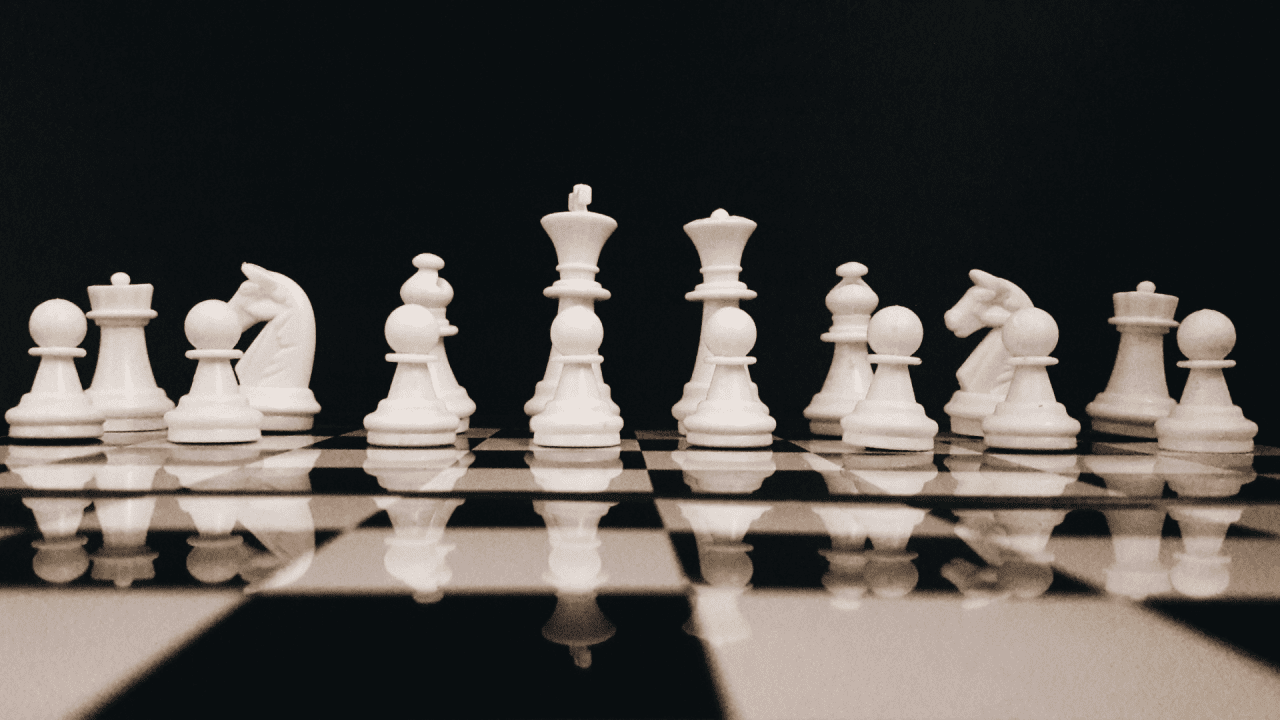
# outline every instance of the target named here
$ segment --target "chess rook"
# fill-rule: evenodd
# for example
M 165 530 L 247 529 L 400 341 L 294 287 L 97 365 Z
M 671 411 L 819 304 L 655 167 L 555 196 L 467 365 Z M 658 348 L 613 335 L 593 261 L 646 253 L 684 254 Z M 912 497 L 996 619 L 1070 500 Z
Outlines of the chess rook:
M 1236 333 L 1233 323 L 1224 314 L 1211 310 L 1201 310 L 1185 317 L 1177 334 L 1178 349 L 1189 359 L 1177 363 L 1179 367 L 1188 368 L 1190 372 L 1180 401 L 1169 416 L 1156 421 L 1155 428 L 1159 448 L 1173 451 L 1212 453 L 1251 453 L 1258 426 L 1244 417 L 1242 409 L 1233 404 L 1222 370 L 1235 366 L 1235 361 L 1225 359 L 1235 345 Z
M 92 402 L 105 415 L 104 430 L 108 432 L 161 430 L 165 428 L 164 414 L 175 407 L 164 391 L 157 386 L 148 354 L 144 328 L 158 314 L 151 307 L 153 286 L 149 284 L 131 284 L 130 277 L 123 272 L 111 275 L 111 284 L 90 286 L 88 292 L 92 310 L 86 315 L 100 327 L 100 344 L 94 377 L 86 393 Z
M 682 398 L 672 409 L 672 415 L 677 421 L 677 429 L 683 435 L 686 431 L 684 419 L 697 410 L 699 403 L 706 398 L 714 368 L 710 360 L 713 354 L 705 342 L 710 318 L 722 308 L 737 308 L 741 300 L 753 299 L 758 295 L 738 279 L 742 269 L 740 263 L 746 242 L 758 225 L 745 217 L 730 216 L 724 209 L 716 209 L 709 218 L 692 221 L 684 226 L 685 233 L 692 239 L 702 264 L 703 281 L 685 296 L 686 300 L 703 303 L 702 320 L 698 350 L 691 379 L 684 387 Z M 753 383 L 752 391 L 758 401 L 758 392 Z
M 169 442 L 194 444 L 252 442 L 260 439 L 263 413 L 251 407 L 248 397 L 242 393 L 229 361 L 243 356 L 243 352 L 233 349 L 240 336 L 240 318 L 228 303 L 218 300 L 206 300 L 194 306 L 185 319 L 184 328 L 186 336 L 195 349 L 188 351 L 185 357 L 198 361 L 190 392 L 179 400 L 177 407 L 165 414 Z
M 1031 300 L 1016 284 L 974 268 L 968 275 L 974 284 L 944 316 L 947 328 L 960 338 L 966 338 L 984 327 L 991 329 L 956 373 L 960 388 L 943 409 L 951 419 L 951 431 L 957 434 L 982 437 L 982 422 L 1006 396 L 1013 376 L 1013 367 L 1002 340 L 1002 327 L 1013 312 L 1033 306 Z
M 878 297 L 862 279 L 867 272 L 866 266 L 853 261 L 837 267 L 837 274 L 843 279 L 827 295 L 826 304 L 833 317 L 833 323 L 829 331 L 820 336 L 821 341 L 834 344 L 832 364 L 820 392 L 814 395 L 810 404 L 802 413 L 809 420 L 811 432 L 818 435 L 841 436 L 843 431 L 840 425 L 842 418 L 852 412 L 857 402 L 864 398 L 869 387 L 873 373 L 868 357 L 866 329 L 871 315 L 878 303 Z
M 250 263 L 243 263 L 241 270 L 247 278 L 227 304 L 236 314 L 241 334 L 260 322 L 267 323 L 234 367 L 243 393 L 253 407 L 264 414 L 262 426 L 265 430 L 299 432 L 313 427 L 314 416 L 321 409 L 309 387 L 315 354 L 316 332 L 314 312 L 307 295 L 297 283 L 285 276 Z
M 452 445 L 455 441 L 459 419 L 436 394 L 432 377 L 428 368 L 429 364 L 436 361 L 433 351 L 439 340 L 439 321 L 431 311 L 417 304 L 407 304 L 393 310 L 385 323 L 385 336 L 394 353 L 386 355 L 386 360 L 398 364 L 387 397 L 379 402 L 377 409 L 364 418 L 368 444 L 376 446 L 417 447 Z
M 844 442 L 850 445 L 892 450 L 915 451 L 932 450 L 939 425 L 926 415 L 923 406 L 916 402 L 909 372 L 909 366 L 920 364 L 920 359 L 911 356 L 921 347 L 924 326 L 913 311 L 901 306 L 891 306 L 876 313 L 868 323 L 868 339 L 871 349 L 876 352 L 867 359 L 877 366 L 865 398 L 858 403 L 852 412 L 841 420 Z
M 1086 406 L 1093 431 L 1136 437 L 1155 438 L 1155 421 L 1170 414 L 1176 403 L 1169 395 L 1164 368 L 1163 337 L 1177 322 L 1173 320 L 1178 297 L 1155 293 L 1155 284 L 1143 281 L 1134 292 L 1115 293 L 1113 297 L 1116 316 L 1109 320 L 1121 334 L 1119 349 L 1113 372 L 1105 390 Z
M 552 447 L 611 447 L 620 445 L 620 431 L 623 425 L 621 417 L 614 414 L 601 395 L 595 369 L 603 359 L 597 352 L 603 339 L 603 327 L 599 319 L 589 307 L 577 306 L 562 311 L 552 324 L 551 337 L 561 368 L 554 398 L 530 422 L 534 444 Z
M 1036 308 L 1026 308 L 1013 314 L 1004 324 L 1002 340 L 1015 369 L 1007 396 L 981 424 L 986 446 L 997 448 L 1059 450 L 1074 449 L 1081 427 L 1078 421 L 1069 416 L 1064 406 L 1056 400 L 1047 370 L 1048 366 L 1057 364 L 1057 359 L 1047 356 L 1056 346 L 1058 339 L 1058 325 L 1047 312 Z
M 712 447 L 769 447 L 776 422 L 769 414 L 768 409 L 758 398 L 756 389 L 750 378 L 748 368 L 756 359 L 746 355 L 754 346 L 757 336 L 754 321 L 747 313 L 736 307 L 718 309 L 708 322 L 704 339 L 711 356 L 707 361 L 714 368 L 705 399 L 699 403 L 695 412 L 685 418 L 687 440 L 692 445 Z
M 87 322 L 84 312 L 72 302 L 62 299 L 47 300 L 35 308 L 29 320 L 30 333 L 37 346 L 28 350 L 29 354 L 41 358 L 31 391 L 23 395 L 18 405 L 8 410 L 5 415 L 11 437 L 25 439 L 94 438 L 103 436 L 105 415 L 93 405 L 83 389 L 73 359 L 85 356 L 86 351 L 78 347 L 87 334 Z
M 446 308 L 453 298 L 453 290 L 450 284 L 438 275 L 438 271 L 444 267 L 444 260 L 433 254 L 420 254 L 414 258 L 413 264 L 419 270 L 401 286 L 400 295 L 404 303 L 421 305 L 429 309 L 439 322 L 441 339 L 430 353 L 437 359 L 428 365 L 437 396 L 444 401 L 449 411 L 461 418 L 456 432 L 465 432 L 470 426 L 469 418 L 476 410 L 475 403 L 456 379 L 446 355 L 443 338 L 456 335 L 459 329 L 446 319 Z
M 613 218 L 586 210 L 592 199 L 591 187 L 579 183 L 569 197 L 569 210 L 542 217 L 541 224 L 551 238 L 556 251 L 560 278 L 544 291 L 544 296 L 559 299 L 557 316 L 572 307 L 584 307 L 594 312 L 594 301 L 608 299 L 611 294 L 594 279 L 599 270 L 596 264 L 604 244 L 618 225 Z M 524 405 L 524 412 L 531 417 L 540 413 L 554 396 L 561 370 L 558 354 L 553 345 L 543 380 L 537 383 L 534 396 Z M 612 401 L 610 387 L 604 383 L 600 367 L 596 364 L 594 371 L 603 399 L 614 415 L 621 413 Z

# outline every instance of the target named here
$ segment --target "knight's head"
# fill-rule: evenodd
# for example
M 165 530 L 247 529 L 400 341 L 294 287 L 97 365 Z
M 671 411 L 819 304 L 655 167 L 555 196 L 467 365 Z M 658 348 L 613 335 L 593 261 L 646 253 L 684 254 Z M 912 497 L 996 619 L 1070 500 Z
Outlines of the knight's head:
M 247 279 L 242 283 L 229 303 L 245 325 L 246 329 L 254 324 L 274 318 L 288 307 L 288 299 L 285 290 L 272 272 L 251 263 L 244 263 L 241 268 Z

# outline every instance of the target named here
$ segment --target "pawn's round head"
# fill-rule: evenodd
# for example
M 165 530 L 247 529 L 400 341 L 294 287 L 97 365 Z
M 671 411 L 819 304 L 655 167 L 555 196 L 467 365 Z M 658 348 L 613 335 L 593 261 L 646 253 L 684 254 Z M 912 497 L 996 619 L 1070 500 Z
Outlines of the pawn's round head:
M 727 357 L 742 357 L 747 355 L 754 346 L 757 338 L 756 326 L 749 314 L 739 308 L 727 307 L 716 311 L 709 319 L 705 336 L 706 345 L 713 355 Z
M 909 309 L 901 306 L 891 306 L 882 309 L 873 315 L 868 325 L 868 342 L 875 353 L 886 355 L 913 356 L 920 347 L 923 337 L 923 327 L 918 315 Z
M 30 317 L 29 326 L 31 337 L 39 347 L 77 347 L 85 338 L 87 331 L 87 321 L 84 312 L 72 302 L 64 299 L 51 299 L 37 306 Z
M 221 350 L 232 350 L 242 334 L 240 323 L 234 310 L 224 301 L 212 299 L 198 303 L 190 310 L 184 322 L 184 330 L 189 342 L 198 350 L 214 349 Z
M 1006 350 L 1014 357 L 1048 357 L 1058 343 L 1059 331 L 1056 322 L 1049 313 L 1041 309 L 1032 307 L 1017 311 L 1003 324 L 1002 337 Z
M 1187 316 L 1181 323 L 1177 333 L 1177 342 L 1180 350 L 1189 360 L 1222 360 L 1231 352 L 1236 342 L 1236 331 L 1230 319 L 1222 313 L 1208 309 L 1202 309 Z
M 395 309 L 389 316 L 385 325 L 385 335 L 388 343 L 394 352 L 408 354 L 429 354 L 439 341 L 439 322 L 429 309 L 415 304 L 407 304 Z
M 602 344 L 604 331 L 602 323 L 595 313 L 585 307 L 574 306 L 558 314 L 551 327 L 550 333 L 553 346 L 564 355 L 595 355 Z

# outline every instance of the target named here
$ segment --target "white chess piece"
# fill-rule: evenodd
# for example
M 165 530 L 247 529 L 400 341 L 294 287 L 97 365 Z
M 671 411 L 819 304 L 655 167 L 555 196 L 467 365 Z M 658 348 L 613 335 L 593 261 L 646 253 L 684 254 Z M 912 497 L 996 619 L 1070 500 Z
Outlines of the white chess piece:
M 103 435 L 104 414 L 94 406 L 84 392 L 73 359 L 85 356 L 86 351 L 78 346 L 84 339 L 87 332 L 87 323 L 84 312 L 74 304 L 64 299 L 47 300 L 35 308 L 29 322 L 30 333 L 37 346 L 27 352 L 41 359 L 30 393 L 23 395 L 18 405 L 8 410 L 5 415 L 11 437 L 29 439 L 56 439 L 97 438 Z
M 957 434 L 982 437 L 982 420 L 993 412 L 996 405 L 1005 398 L 1013 375 L 1013 368 L 1009 363 L 1009 356 L 1002 341 L 1002 327 L 1013 312 L 1033 306 L 1031 300 L 1020 288 L 1011 282 L 974 268 L 968 275 L 974 284 L 955 305 L 945 313 L 944 318 L 947 328 L 960 338 L 964 338 L 985 327 L 991 329 L 956 372 L 960 388 L 943 409 L 951 419 L 951 431 Z
M 1013 314 L 1004 324 L 1002 340 L 1015 369 L 1006 399 L 996 406 L 994 413 L 983 420 L 982 427 L 986 445 L 995 448 L 1062 450 L 1075 448 L 1077 435 L 1081 428 L 1080 423 L 1068 415 L 1064 405 L 1057 403 L 1047 370 L 1048 366 L 1057 364 L 1057 359 L 1047 356 L 1056 346 L 1059 337 L 1057 324 L 1048 313 L 1037 308 L 1026 308 Z
M 1241 408 L 1233 404 L 1222 370 L 1235 366 L 1235 361 L 1225 359 L 1235 345 L 1236 333 L 1233 323 L 1223 314 L 1212 310 L 1200 310 L 1185 317 L 1177 334 L 1178 347 L 1188 359 L 1177 363 L 1179 367 L 1188 368 L 1190 372 L 1180 401 L 1168 417 L 1157 420 L 1155 426 L 1159 448 L 1173 451 L 1216 453 L 1247 453 L 1253 451 L 1253 439 L 1259 427 L 1243 415 Z
M 429 309 L 439 322 L 441 339 L 431 353 L 437 360 L 428 366 L 437 396 L 444 401 L 449 411 L 459 416 L 460 422 L 456 432 L 463 432 L 470 428 L 469 420 L 477 406 L 457 380 L 446 355 L 443 338 L 455 336 L 459 330 L 446 319 L 446 309 L 454 294 L 451 285 L 437 273 L 445 264 L 441 258 L 433 254 L 424 253 L 414 257 L 413 264 L 419 270 L 401 286 L 400 295 L 404 303 L 421 305 Z
M 1136 437 L 1155 438 L 1155 421 L 1168 416 L 1177 403 L 1169 396 L 1164 369 L 1163 337 L 1177 322 L 1172 319 L 1178 302 L 1178 297 L 1156 293 L 1154 283 L 1143 281 L 1134 292 L 1114 293 L 1113 299 L 1116 316 L 1109 320 L 1121 334 L 1119 349 L 1113 372 L 1105 390 L 1086 406 L 1093 431 Z
M 843 279 L 826 295 L 826 304 L 833 316 L 833 323 L 829 331 L 821 336 L 821 341 L 834 343 L 833 359 L 829 372 L 820 392 L 815 394 L 809 406 L 803 412 L 804 417 L 809 418 L 811 433 L 838 437 L 844 434 L 839 422 L 853 411 L 855 404 L 865 397 L 873 374 L 867 351 L 867 325 L 878 302 L 878 297 L 862 279 L 867 272 L 866 266 L 860 263 L 850 262 L 837 267 L 837 274 Z
M 695 412 L 684 419 L 688 442 L 692 445 L 712 447 L 769 447 L 773 441 L 772 434 L 777 424 L 756 394 L 748 369 L 755 359 L 747 356 L 755 344 L 757 335 L 755 323 L 747 313 L 736 307 L 725 307 L 715 312 L 707 322 L 703 340 L 711 355 L 707 362 L 714 368 L 705 399 L 699 403 Z
M 677 421 L 677 429 L 682 435 L 687 431 L 683 420 L 696 411 L 699 403 L 706 398 L 715 366 L 710 361 L 712 353 L 705 342 L 710 318 L 722 308 L 737 308 L 741 300 L 753 299 L 758 295 L 738 279 L 741 272 L 740 261 L 748 239 L 758 224 L 744 217 L 732 216 L 724 209 L 717 209 L 709 217 L 690 222 L 683 228 L 694 244 L 702 264 L 703 281 L 685 296 L 686 300 L 703 303 L 702 321 L 698 351 L 691 379 L 684 387 L 681 400 L 672 408 L 672 415 Z M 758 390 L 752 384 L 752 390 L 758 401 Z
M 95 372 L 90 387 L 85 391 L 93 403 L 106 417 L 103 430 L 110 432 L 146 431 L 165 429 L 164 414 L 176 406 L 156 384 L 147 350 L 144 328 L 158 314 L 151 307 L 153 286 L 149 284 L 131 284 L 130 277 L 123 272 L 111 275 L 111 284 L 90 286 L 88 292 L 92 309 L 86 316 L 100 326 L 101 336 Z
M 181 398 L 176 408 L 165 414 L 169 442 L 193 444 L 251 442 L 260 440 L 263 413 L 251 407 L 249 400 L 240 390 L 229 360 L 241 357 L 243 352 L 233 349 L 241 334 L 239 318 L 228 303 L 218 300 L 206 300 L 194 306 L 185 318 L 184 327 L 186 336 L 195 349 L 186 352 L 186 357 L 198 361 L 190 392 Z
M 841 422 L 844 443 L 856 446 L 908 451 L 932 450 L 939 425 L 927 416 L 922 405 L 916 402 L 908 366 L 920 364 L 920 359 L 911 356 L 920 348 L 923 337 L 923 327 L 919 317 L 912 311 L 900 305 L 879 310 L 869 321 L 867 333 L 870 346 L 876 354 L 869 356 L 869 361 L 877 366 L 866 396 Z
M 530 422 L 534 444 L 555 447 L 610 447 L 620 445 L 620 432 L 624 421 L 613 413 L 601 393 L 594 370 L 603 359 L 598 353 L 603 337 L 603 327 L 599 319 L 589 307 L 577 306 L 562 311 L 552 324 L 551 336 L 561 369 L 554 398 Z
M 313 309 L 307 296 L 298 284 L 286 276 L 245 262 L 241 268 L 247 279 L 227 303 L 236 314 L 241 334 L 259 322 L 267 322 L 234 369 L 242 390 L 252 406 L 264 414 L 262 428 L 267 430 L 300 432 L 310 429 L 320 408 L 309 385 L 315 355 L 316 329 Z
M 412 447 L 454 445 L 459 420 L 436 395 L 428 365 L 436 361 L 433 351 L 439 340 L 439 321 L 427 308 L 414 304 L 407 304 L 393 310 L 385 323 L 385 336 L 394 353 L 386 355 L 386 360 L 398 364 L 387 397 L 380 401 L 376 410 L 364 418 L 364 425 L 368 432 L 367 441 L 370 445 Z
M 592 199 L 591 187 L 579 183 L 569 197 L 569 210 L 543 216 L 541 224 L 552 240 L 556 251 L 560 278 L 544 291 L 544 296 L 559 299 L 557 315 L 573 307 L 584 307 L 594 312 L 594 302 L 607 299 L 612 295 L 594 279 L 599 270 L 596 264 L 604 244 L 618 225 L 613 218 L 586 210 Z M 561 369 L 557 352 L 553 346 L 543 380 L 537 383 L 534 396 L 524 406 L 525 413 L 531 417 L 540 413 L 555 394 Z M 615 416 L 621 412 L 611 399 L 611 390 L 603 380 L 600 366 L 596 364 L 594 371 L 602 398 Z

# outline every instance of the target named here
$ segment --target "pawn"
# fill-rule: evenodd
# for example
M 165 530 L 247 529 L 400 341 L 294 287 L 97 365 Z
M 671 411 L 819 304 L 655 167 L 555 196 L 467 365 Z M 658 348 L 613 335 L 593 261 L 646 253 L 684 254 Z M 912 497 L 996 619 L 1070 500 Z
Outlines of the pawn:
M 398 363 L 387 398 L 380 401 L 376 410 L 364 418 L 364 425 L 368 432 L 367 440 L 370 445 L 384 446 L 417 447 L 453 445 L 460 420 L 437 395 L 429 368 L 430 363 L 437 361 L 432 352 L 438 344 L 440 335 L 439 322 L 431 311 L 421 305 L 406 304 L 393 311 L 385 323 L 385 337 L 394 352 L 385 356 L 387 361 Z
M 1253 439 L 1259 427 L 1243 415 L 1241 408 L 1233 404 L 1222 370 L 1235 366 L 1235 361 L 1225 359 L 1235 345 L 1236 333 L 1233 323 L 1222 313 L 1205 309 L 1191 314 L 1183 320 L 1177 334 L 1179 350 L 1189 359 L 1178 363 L 1179 367 L 1188 368 L 1190 372 L 1180 401 L 1168 417 L 1159 419 L 1155 425 L 1158 447 L 1165 450 L 1214 453 L 1247 453 L 1253 451 Z
M 78 346 L 87 334 L 87 321 L 84 312 L 69 300 L 53 299 L 40 304 L 32 313 L 29 323 L 30 334 L 37 346 L 27 352 L 41 359 L 31 391 L 22 397 L 19 404 L 6 412 L 5 419 L 10 425 L 9 435 L 14 438 L 51 439 L 98 438 L 103 435 L 104 414 L 94 407 L 82 386 L 73 359 L 85 356 L 86 351 Z
M 612 407 L 602 397 L 595 369 L 604 359 L 597 353 L 603 341 L 603 325 L 594 312 L 584 306 L 575 306 L 562 311 L 553 322 L 550 333 L 554 349 L 562 356 L 558 358 L 562 365 L 554 397 L 541 412 L 530 419 L 534 444 L 552 447 L 611 447 L 621 445 L 620 431 L 624 423 L 622 418 L 612 412 Z
M 843 280 L 828 293 L 825 302 L 833 317 L 833 325 L 820 339 L 834 344 L 833 359 L 828 375 L 819 393 L 815 394 L 810 404 L 802 413 L 809 420 L 811 432 L 817 435 L 839 436 L 843 433 L 840 423 L 842 418 L 852 412 L 858 401 L 865 397 L 873 372 L 868 360 L 866 331 L 868 321 L 878 302 L 878 297 L 861 277 L 867 273 L 867 266 L 852 261 L 839 266 L 836 272 Z
M 1057 364 L 1058 360 L 1048 356 L 1058 342 L 1058 326 L 1046 311 L 1036 308 L 1025 308 L 1014 313 L 1004 324 L 1002 340 L 1014 367 L 1014 373 L 1006 399 L 997 405 L 993 413 L 983 420 L 982 427 L 986 446 L 1013 449 L 1067 450 L 1076 448 L 1076 436 L 1081 430 L 1080 422 L 1069 416 L 1063 404 L 1057 402 L 1047 371 L 1048 366 Z
M 688 442 L 692 445 L 711 447 L 767 447 L 772 445 L 776 421 L 770 416 L 767 406 L 760 402 L 750 378 L 748 368 L 757 359 L 747 356 L 756 342 L 756 327 L 750 315 L 737 307 L 727 307 L 716 311 L 708 320 L 703 339 L 712 356 L 707 361 L 714 366 L 706 397 L 684 421 Z
M 187 339 L 195 349 L 186 352 L 186 357 L 198 361 L 190 392 L 181 398 L 176 408 L 164 414 L 169 442 L 198 444 L 252 442 L 260 439 L 264 414 L 250 406 L 248 397 L 242 394 L 230 362 L 244 354 L 234 348 L 241 334 L 239 319 L 228 303 L 220 300 L 206 300 L 194 306 L 185 319 L 184 328 Z
M 857 403 L 853 411 L 841 420 L 844 442 L 853 446 L 906 451 L 932 450 L 939 425 L 927 416 L 922 405 L 916 402 L 908 366 L 920 364 L 920 359 L 911 356 L 920 348 L 923 336 L 923 326 L 918 316 L 910 309 L 900 306 L 892 306 L 879 311 L 869 320 L 867 332 L 870 348 L 876 352 L 867 359 L 877 365 L 865 398 Z

